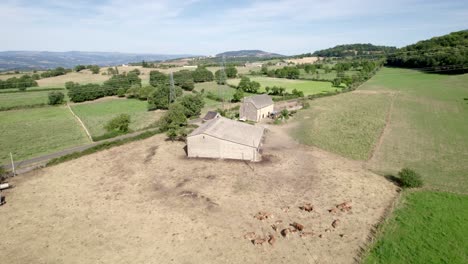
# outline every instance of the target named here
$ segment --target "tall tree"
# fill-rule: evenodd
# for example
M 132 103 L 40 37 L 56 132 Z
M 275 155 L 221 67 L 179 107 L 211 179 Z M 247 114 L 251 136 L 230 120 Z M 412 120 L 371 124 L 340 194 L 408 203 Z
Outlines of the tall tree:
M 149 78 L 150 85 L 154 86 L 155 87 L 160 86 L 164 86 L 169 85 L 169 79 L 168 75 L 158 71 L 151 71 L 150 74 L 150 80 Z

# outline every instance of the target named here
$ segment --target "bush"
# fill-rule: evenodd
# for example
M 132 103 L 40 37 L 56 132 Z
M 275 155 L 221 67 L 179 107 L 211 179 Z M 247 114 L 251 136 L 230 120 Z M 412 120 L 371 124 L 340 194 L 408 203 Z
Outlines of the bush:
M 174 141 L 177 137 L 178 136 L 177 132 L 175 128 L 169 128 L 171 129 L 167 130 L 166 134 L 168 138 L 172 141 Z
M 166 85 L 159 85 L 154 89 L 148 97 L 148 110 L 164 109 L 168 109 L 170 103 L 172 103 L 173 101 L 170 102 L 170 87 Z M 178 97 L 182 96 L 183 92 L 181 88 L 177 86 L 175 88 L 175 98 L 171 99 L 175 99 Z
M 68 90 L 72 89 L 77 86 L 79 86 L 79 83 L 75 83 L 71 81 L 65 83 L 65 88 Z
M 163 131 L 168 131 L 169 129 L 173 129 L 177 130 L 181 127 L 185 126 L 187 123 L 187 119 L 185 115 L 185 108 L 179 103 L 174 103 L 170 105 L 169 109 L 165 114 L 159 121 L 160 130 Z
M 414 188 L 421 187 L 423 184 L 422 180 L 419 174 L 418 174 L 414 171 L 408 168 L 403 168 L 398 174 L 400 178 L 401 186 L 405 188 Z
M 62 104 L 64 100 L 64 94 L 61 92 L 60 92 L 53 91 L 48 93 L 48 104 L 51 105 L 55 105 Z
M 120 97 L 124 97 L 125 96 L 125 92 L 126 92 L 124 88 L 119 88 L 117 91 L 117 96 Z
M 235 93 L 234 92 L 233 97 L 231 101 L 234 102 L 240 102 L 244 97 L 244 93 L 242 89 L 237 89 Z
M 288 110 L 287 109 L 283 109 L 280 113 L 281 114 L 281 118 L 284 119 L 289 119 L 289 114 L 290 114 Z
M 130 117 L 128 114 L 122 114 L 114 118 L 108 122 L 105 126 L 105 129 L 109 132 L 114 131 L 127 132 L 129 131 Z
M 184 115 L 188 118 L 196 116 L 199 116 L 201 112 L 201 109 L 204 107 L 205 103 L 201 94 L 195 95 L 188 94 L 179 98 L 178 101 L 185 109 Z

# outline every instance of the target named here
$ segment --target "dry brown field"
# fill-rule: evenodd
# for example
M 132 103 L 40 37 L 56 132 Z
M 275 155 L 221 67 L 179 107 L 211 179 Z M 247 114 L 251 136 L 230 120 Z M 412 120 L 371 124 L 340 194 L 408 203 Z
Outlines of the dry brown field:
M 7 203 L 0 208 L 0 248 L 3 263 L 254 263 L 353 263 L 360 250 L 366 243 L 372 229 L 395 199 L 398 189 L 384 178 L 364 169 L 363 163 L 347 159 L 316 148 L 298 144 L 287 135 L 291 125 L 270 126 L 264 146 L 263 161 L 258 164 L 224 160 L 186 159 L 183 142 L 170 142 L 162 135 L 103 151 L 51 167 L 44 168 L 13 178 L 11 182 L 16 187 L 6 191 Z M 252 232 L 259 238 L 275 236 L 275 244 L 266 243 L 255 245 L 243 236 Z M 278 230 L 287 229 L 294 221 L 304 226 L 304 238 L 297 232 L 291 232 L 285 239 Z M 346 201 L 352 206 L 351 210 L 332 213 L 327 211 Z M 253 217 L 261 211 L 272 215 L 263 221 Z M 309 213 L 298 208 L 305 203 L 311 203 L 314 209 Z M 277 225 L 278 231 L 273 230 L 272 225 Z M 338 224 L 331 227 L 336 219 Z
M 291 59 L 286 60 L 288 63 L 291 62 L 295 64 L 301 64 L 310 63 L 312 64 L 320 60 L 322 58 L 318 57 L 303 57 L 305 58 Z

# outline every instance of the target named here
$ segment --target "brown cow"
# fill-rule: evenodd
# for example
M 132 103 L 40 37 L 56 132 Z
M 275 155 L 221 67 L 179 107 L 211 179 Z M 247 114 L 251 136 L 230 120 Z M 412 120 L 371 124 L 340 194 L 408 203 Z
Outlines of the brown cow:
M 305 228 L 304 227 L 303 225 L 296 222 L 293 223 L 289 225 L 293 227 L 296 229 L 296 230 L 301 231 Z
M 273 246 L 274 246 L 274 245 L 276 241 L 276 239 L 274 235 L 269 234 L 268 238 L 269 236 L 268 243 Z
M 310 203 L 306 203 L 303 205 L 298 207 L 301 208 L 299 209 L 309 212 L 313 211 L 313 207 Z
M 333 221 L 331 225 L 332 225 L 333 228 L 335 228 L 340 224 L 340 220 L 338 219 L 337 219 Z

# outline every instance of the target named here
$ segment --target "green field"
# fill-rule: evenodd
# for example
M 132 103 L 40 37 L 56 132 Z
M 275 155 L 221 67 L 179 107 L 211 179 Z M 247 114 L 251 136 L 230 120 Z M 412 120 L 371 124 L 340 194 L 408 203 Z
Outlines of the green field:
M 311 108 L 298 114 L 298 125 L 292 134 L 302 142 L 326 149 L 354 159 L 367 160 L 383 129 L 386 116 L 390 113 L 386 131 L 373 157 L 368 164 L 371 169 L 382 174 L 394 174 L 403 167 L 411 167 L 422 174 L 426 183 L 437 189 L 464 192 L 468 189 L 468 180 L 466 176 L 468 155 L 468 121 L 468 102 L 462 98 L 468 98 L 468 75 L 440 75 L 423 73 L 411 70 L 384 68 L 355 92 L 311 101 Z
M 48 104 L 48 94 L 52 91 L 42 91 L 38 91 L 30 92 L 24 92 L 4 93 L 0 93 L 0 108 L 18 107 L 25 106 L 33 105 Z M 64 90 L 60 92 L 63 92 L 66 96 L 66 92 Z M 42 86 L 41 89 L 45 89 Z
M 317 69 L 317 70 L 319 74 L 318 75 L 316 74 L 306 73 L 304 69 L 300 69 L 300 78 L 307 79 L 313 79 L 313 78 L 330 80 L 331 81 L 336 78 L 337 78 L 337 72 L 334 70 L 328 73 L 325 73 L 325 70 L 321 69 Z M 349 70 L 351 71 L 346 71 L 345 74 L 347 76 L 352 76 L 359 73 L 359 71 L 355 70 Z
M 217 96 L 223 97 L 227 100 L 225 101 L 230 101 L 233 97 L 233 95 L 236 91 L 237 90 L 226 85 L 219 85 L 215 82 L 205 82 L 203 83 L 199 83 L 195 84 L 195 91 L 200 92 L 201 92 L 203 89 L 205 93 L 211 92 Z
M 311 95 L 320 93 L 325 92 L 334 91 L 338 88 L 332 86 L 331 82 L 324 82 L 304 80 L 293 80 L 281 78 L 277 78 L 263 77 L 251 76 L 253 77 L 248 77 L 253 81 L 260 82 L 261 86 L 260 92 L 266 92 L 264 88 L 268 86 L 270 87 L 277 86 L 286 88 L 287 92 L 291 92 L 294 89 L 304 92 L 304 95 Z M 228 83 L 232 85 L 238 85 L 241 79 L 229 79 Z
M 15 160 L 22 160 L 50 153 L 89 142 L 86 135 L 70 112 L 64 106 L 59 107 L 52 107 L 4 111 L 0 112 L 0 131 L 2 136 L 0 139 L 1 152 L 0 153 L 0 164 L 6 164 L 9 160 L 9 153 L 12 152 Z
M 468 196 L 453 194 L 422 191 L 420 192 L 408 192 L 404 194 L 400 203 L 393 216 L 384 223 L 382 230 L 384 234 L 372 248 L 363 263 L 369 264 L 380 263 L 446 263 L 457 264 L 468 263 L 468 230 L 467 226 L 468 220 Z
M 148 127 L 160 118 L 163 112 L 164 111 L 147 111 L 147 102 L 135 99 L 111 99 L 108 100 L 78 104 L 71 106 L 76 115 L 78 115 L 90 132 L 93 137 L 100 136 L 106 133 L 104 127 L 107 122 L 120 114 L 129 114 L 131 118 L 130 130 L 139 130 Z

